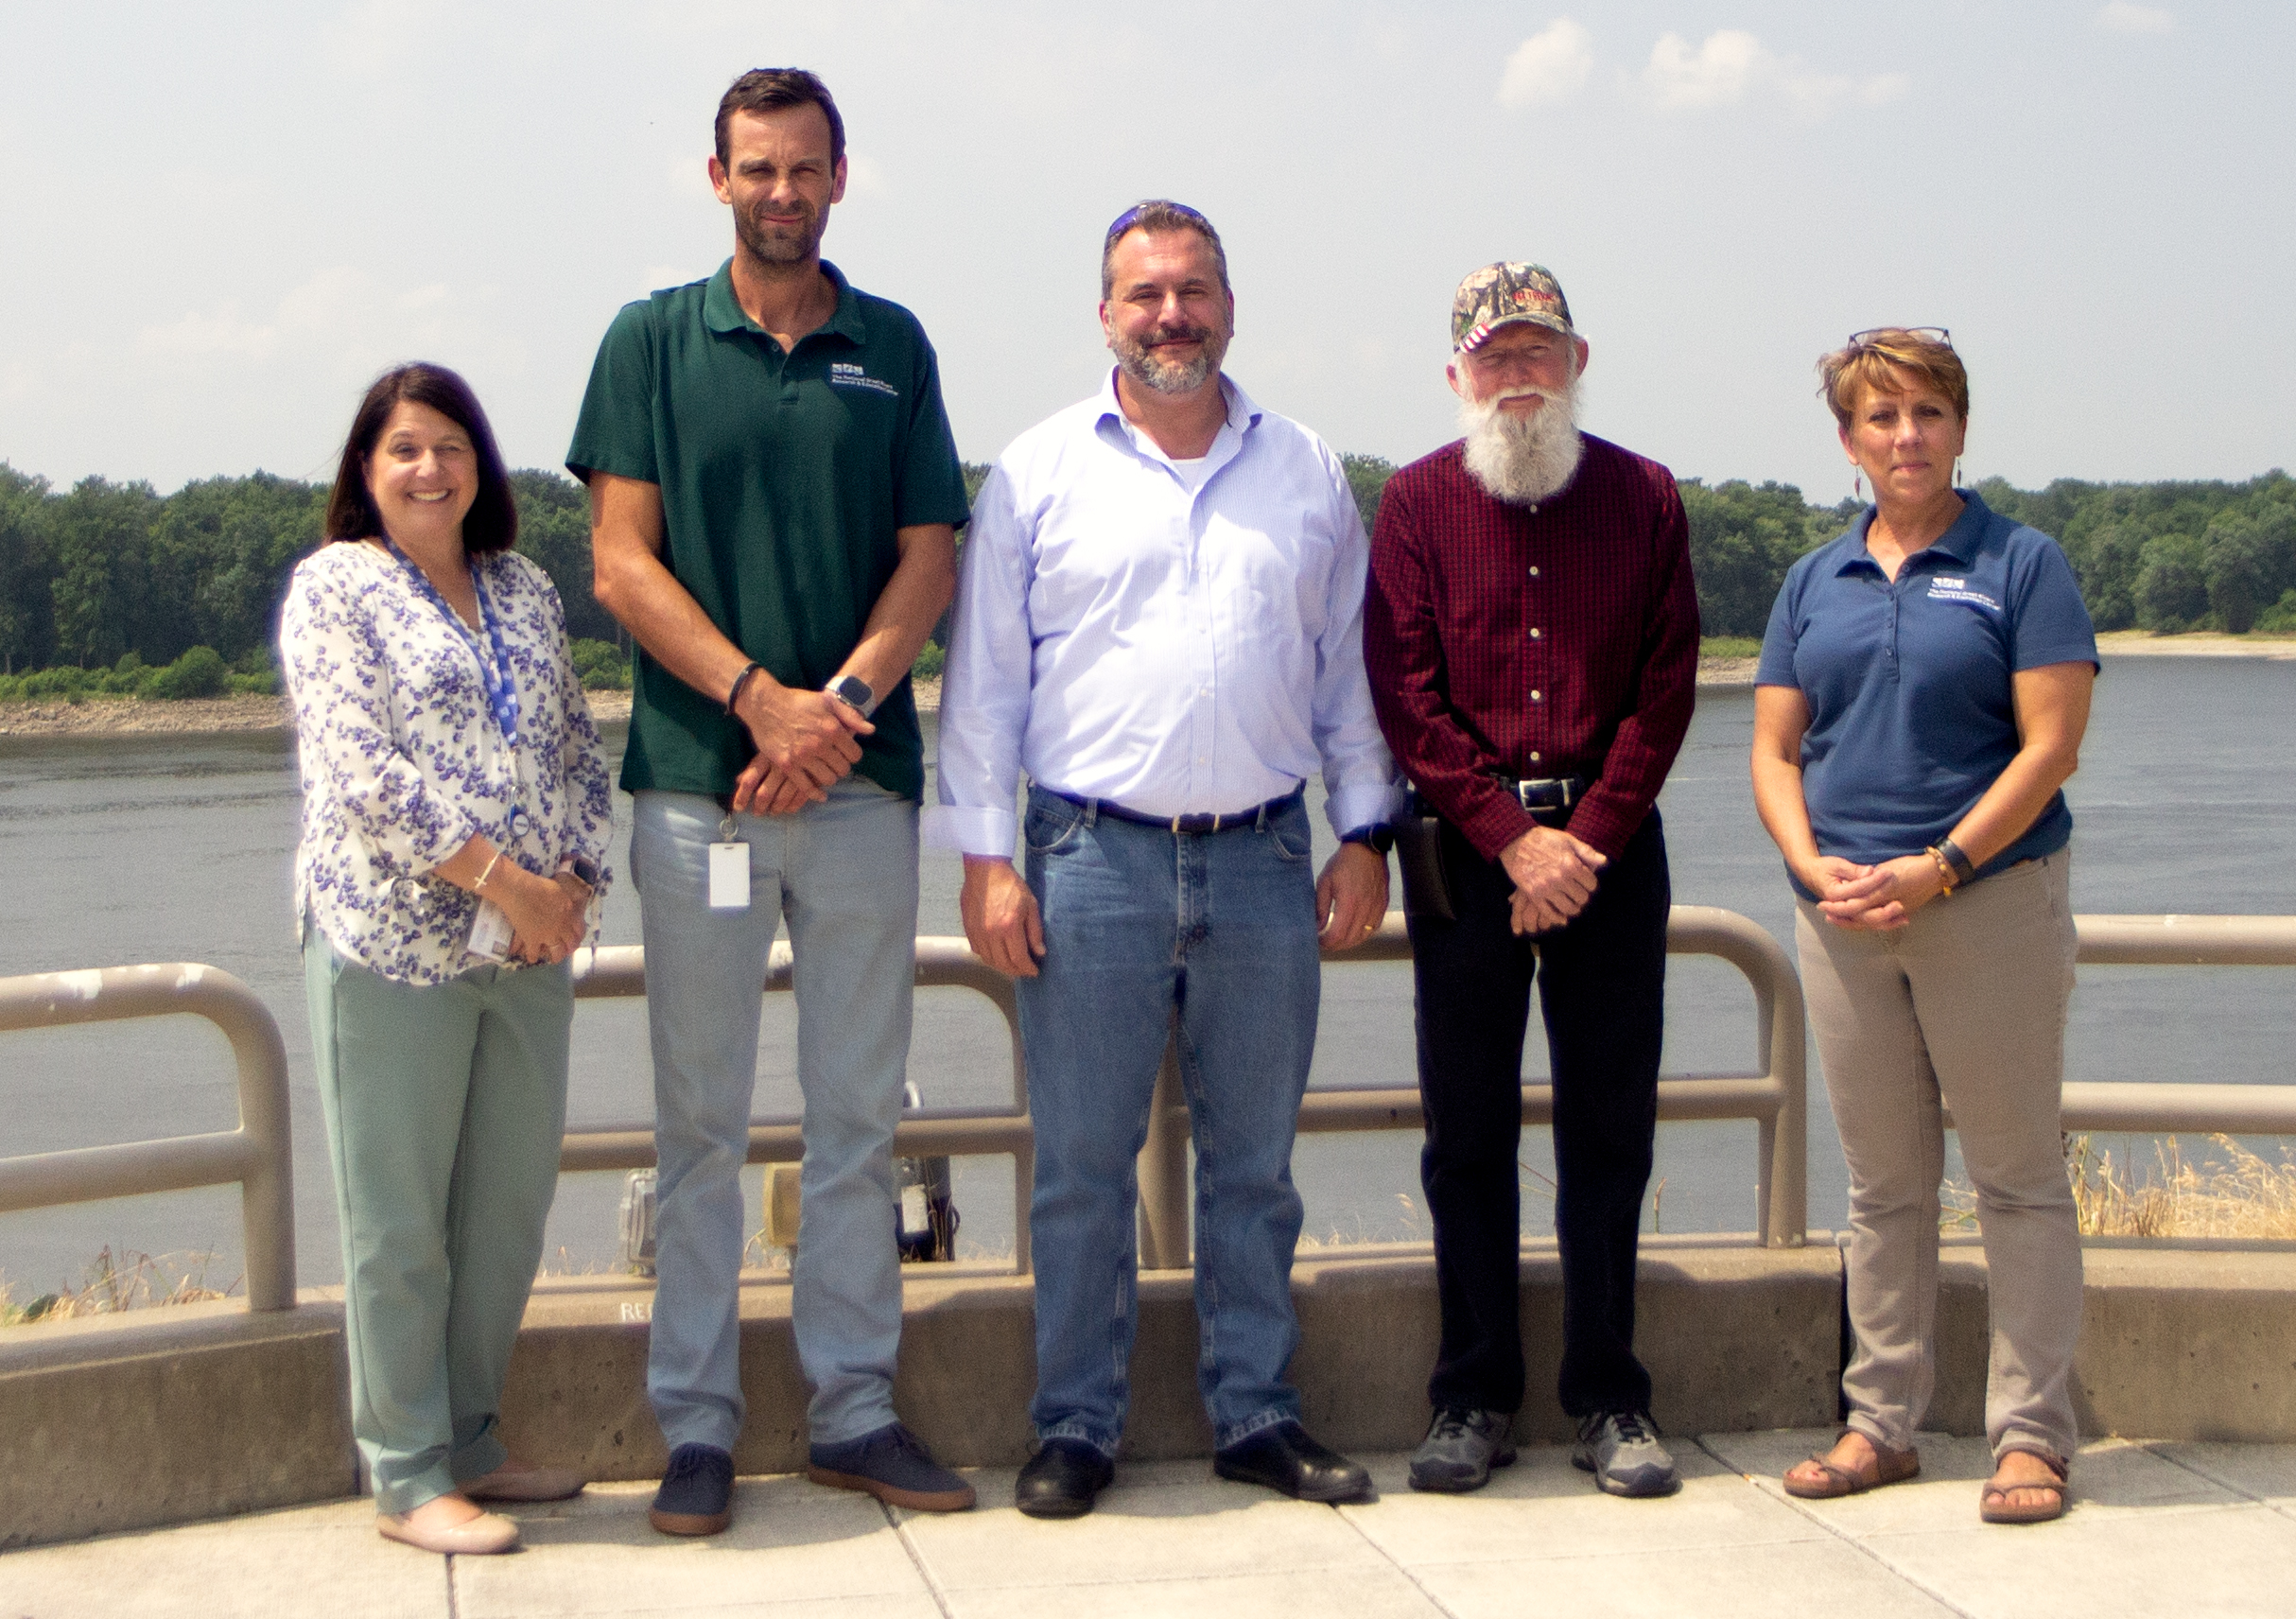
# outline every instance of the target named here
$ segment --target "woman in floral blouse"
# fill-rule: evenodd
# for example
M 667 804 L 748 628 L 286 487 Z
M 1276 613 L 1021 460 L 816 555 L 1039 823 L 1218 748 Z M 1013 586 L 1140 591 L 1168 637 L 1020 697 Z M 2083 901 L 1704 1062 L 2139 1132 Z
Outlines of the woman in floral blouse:
M 328 542 L 296 567 L 283 613 L 280 653 L 299 728 L 303 815 L 295 881 L 317 1069 L 336 1176 L 344 1257 L 354 1433 L 367 1459 L 383 1535 L 437 1552 L 500 1552 L 517 1544 L 517 1525 L 477 1503 L 558 1499 L 582 1489 L 580 1475 L 513 1459 L 496 1434 L 498 1396 L 543 1244 L 563 1135 L 572 996 L 568 955 L 588 937 L 612 827 L 604 753 L 574 672 L 559 598 L 541 568 L 513 552 L 516 511 L 491 428 L 463 379 L 444 368 L 414 363 L 387 373 L 370 388 L 345 445 L 327 514 Z

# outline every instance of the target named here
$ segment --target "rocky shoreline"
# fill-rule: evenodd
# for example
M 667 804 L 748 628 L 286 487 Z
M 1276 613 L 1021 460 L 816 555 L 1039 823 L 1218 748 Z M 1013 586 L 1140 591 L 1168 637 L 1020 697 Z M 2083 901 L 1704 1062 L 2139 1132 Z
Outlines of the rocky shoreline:
M 0 738 L 79 735 L 202 735 L 284 731 L 292 725 L 286 698 L 238 695 L 226 698 L 168 701 L 91 696 L 74 704 L 62 700 L 0 703 Z M 2277 660 L 2296 659 L 2296 639 L 2264 639 L 2205 633 L 2157 637 L 2140 630 L 2101 634 L 2098 645 L 2103 655 L 2253 657 Z M 1752 683 L 1757 664 L 1754 658 L 1701 657 L 1698 674 L 1700 686 L 1743 687 Z M 602 722 L 627 721 L 632 701 L 628 692 L 600 690 L 588 693 L 594 717 Z M 915 688 L 920 708 L 938 709 L 942 683 L 934 679 L 917 681 Z

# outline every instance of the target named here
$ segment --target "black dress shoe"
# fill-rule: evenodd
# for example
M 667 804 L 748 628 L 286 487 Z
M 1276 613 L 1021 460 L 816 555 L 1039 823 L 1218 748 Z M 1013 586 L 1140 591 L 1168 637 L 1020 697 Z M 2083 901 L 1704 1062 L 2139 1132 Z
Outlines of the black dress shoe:
M 1370 1480 L 1365 1469 L 1314 1441 L 1296 1421 L 1288 1420 L 1260 1432 L 1214 1454 L 1214 1471 L 1220 1477 L 1265 1486 L 1299 1500 L 1331 1503 L 1365 1500 L 1373 1493 Z
M 1057 1437 L 1045 1441 L 1017 1477 L 1015 1503 L 1021 1514 L 1042 1519 L 1066 1519 L 1083 1516 L 1091 1510 L 1097 1494 L 1113 1481 L 1113 1463 L 1094 1446 L 1078 1438 Z

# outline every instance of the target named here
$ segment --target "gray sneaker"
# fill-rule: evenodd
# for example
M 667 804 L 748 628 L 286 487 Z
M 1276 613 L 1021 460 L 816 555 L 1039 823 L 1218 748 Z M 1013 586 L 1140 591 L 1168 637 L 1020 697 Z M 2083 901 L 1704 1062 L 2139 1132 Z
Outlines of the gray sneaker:
M 1491 1469 L 1514 1464 L 1518 1456 L 1511 1439 L 1512 1414 L 1467 1408 L 1447 1408 L 1436 1411 L 1426 1436 L 1410 1460 L 1411 1488 L 1423 1491 L 1461 1493 L 1477 1489 L 1487 1484 Z
M 1657 1427 L 1646 1411 L 1593 1414 L 1581 1421 L 1573 1461 L 1575 1467 L 1593 1473 L 1598 1487 L 1606 1492 L 1627 1497 L 1647 1497 L 1670 1494 L 1680 1487 L 1673 1457 L 1659 1440 Z

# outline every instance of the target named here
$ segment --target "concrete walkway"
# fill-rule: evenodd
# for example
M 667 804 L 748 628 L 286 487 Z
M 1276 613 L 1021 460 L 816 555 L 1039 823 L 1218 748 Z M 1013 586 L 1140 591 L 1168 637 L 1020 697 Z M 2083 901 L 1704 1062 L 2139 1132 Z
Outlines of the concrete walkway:
M 1011 1470 L 976 1472 L 983 1508 L 959 1516 L 912 1515 L 785 1475 L 741 1481 L 732 1530 L 706 1541 L 668 1541 L 645 1523 L 649 1485 L 598 1485 L 577 1501 L 522 1515 L 529 1550 L 502 1558 L 439 1559 L 379 1540 L 364 1504 L 349 1502 L 0 1555 L 0 1619 L 100 1614 L 219 1619 L 230 1614 L 358 1616 L 635 1615 L 1075 1616 L 1371 1615 L 1674 1614 L 2045 1615 L 2285 1615 L 2296 1610 L 2296 1447 L 2100 1440 L 2082 1452 L 2075 1507 L 2063 1523 L 2021 1530 L 1979 1525 L 1974 1505 L 1988 1463 L 1982 1441 L 1924 1436 L 1922 1478 L 1862 1498 L 1814 1505 L 1783 1497 L 1779 1471 L 1831 1438 L 1813 1431 L 1718 1435 L 1675 1441 L 1687 1483 L 1672 1499 L 1625 1503 L 1597 1495 L 1562 1449 L 1532 1449 L 1480 1495 L 1447 1499 L 1410 1492 L 1401 1455 L 1368 1457 L 1383 1499 L 1333 1510 L 1213 1480 L 1203 1461 L 1129 1464 L 1094 1515 L 1071 1523 L 1036 1523 L 1010 1509 Z

